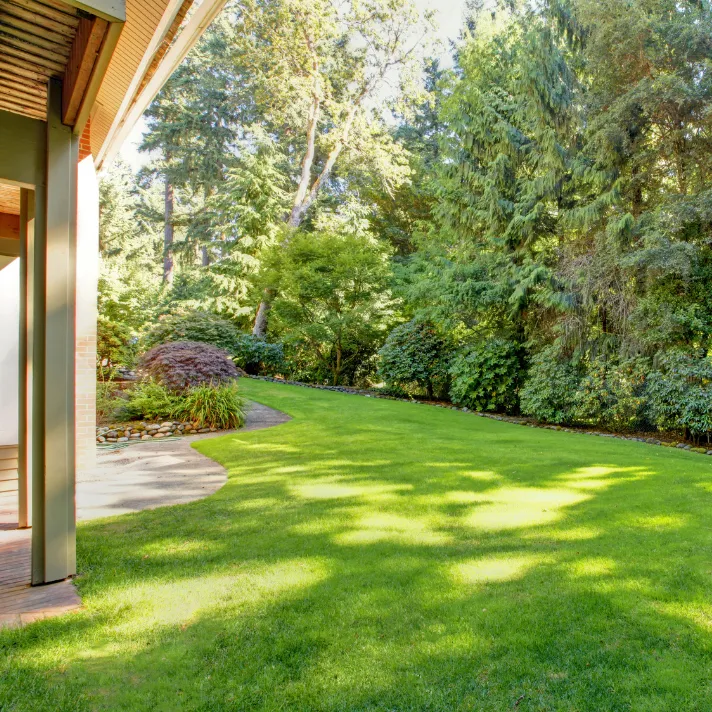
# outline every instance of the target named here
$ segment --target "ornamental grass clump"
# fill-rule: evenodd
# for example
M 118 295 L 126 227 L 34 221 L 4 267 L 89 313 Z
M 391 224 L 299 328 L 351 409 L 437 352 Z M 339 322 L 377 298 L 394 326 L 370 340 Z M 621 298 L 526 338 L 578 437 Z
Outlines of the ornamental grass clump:
M 202 428 L 207 427 L 221 429 L 229 429 L 242 427 L 245 422 L 245 401 L 237 393 L 237 386 L 234 382 L 220 386 L 202 385 L 193 387 L 181 394 L 173 411 L 173 417 L 182 421 L 189 421 Z
M 125 401 L 117 413 L 118 419 L 127 421 L 147 419 L 151 421 L 169 419 L 176 408 L 180 395 L 171 391 L 164 385 L 151 380 L 146 380 L 136 384 L 127 392 Z
M 153 347 L 139 359 L 139 370 L 144 377 L 159 382 L 173 392 L 183 391 L 196 386 L 208 384 L 219 385 L 235 380 L 238 376 L 238 371 L 228 352 L 210 344 L 190 341 L 168 343 Z

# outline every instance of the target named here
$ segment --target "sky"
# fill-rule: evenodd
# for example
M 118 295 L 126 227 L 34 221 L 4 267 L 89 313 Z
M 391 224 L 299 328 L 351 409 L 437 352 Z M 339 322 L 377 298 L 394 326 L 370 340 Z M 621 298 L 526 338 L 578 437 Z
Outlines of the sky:
M 466 0 L 415 0 L 416 5 L 422 10 L 431 10 L 435 12 L 435 17 L 439 27 L 438 36 L 442 43 L 443 56 L 441 58 L 443 65 L 449 65 L 449 47 L 448 40 L 457 38 L 460 30 L 466 6 Z M 135 171 L 147 162 L 148 158 L 147 154 L 141 154 L 138 150 L 145 128 L 145 124 L 142 118 L 136 125 L 125 141 L 119 154 L 122 160 L 128 163 Z

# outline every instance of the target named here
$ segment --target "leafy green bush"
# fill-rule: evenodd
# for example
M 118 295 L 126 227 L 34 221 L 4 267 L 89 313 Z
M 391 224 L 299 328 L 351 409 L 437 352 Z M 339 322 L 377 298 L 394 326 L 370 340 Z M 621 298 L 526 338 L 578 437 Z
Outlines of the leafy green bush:
M 126 400 L 116 412 L 116 417 L 121 420 L 163 420 L 172 417 L 178 402 L 178 397 L 176 393 L 171 391 L 164 385 L 152 380 L 146 380 L 136 384 L 126 392 Z
M 171 414 L 179 420 L 196 423 L 201 427 L 212 427 L 222 429 L 238 428 L 243 426 L 245 422 L 245 401 L 237 394 L 237 384 L 232 383 L 218 386 L 208 385 L 202 385 L 191 388 L 179 395 Z
M 504 411 L 509 412 L 516 410 L 518 403 L 518 392 L 521 375 L 520 352 L 518 345 L 511 341 L 502 339 L 493 339 L 466 347 L 457 353 L 450 368 L 451 381 L 450 394 L 453 403 L 470 407 L 476 410 Z
M 270 314 L 270 330 L 280 338 L 288 355 L 290 375 L 314 374 L 314 380 L 336 384 L 353 382 L 364 377 L 370 369 L 375 370 L 375 354 L 385 339 L 391 314 L 389 286 L 391 267 L 389 250 L 382 242 L 369 234 L 347 225 L 336 224 L 331 228 L 294 233 L 288 243 L 277 246 L 263 255 L 263 265 L 258 286 L 276 291 Z
M 538 353 L 534 358 L 525 382 L 520 391 L 521 412 L 543 422 L 569 424 L 575 421 L 575 404 L 576 394 L 582 377 L 581 370 L 575 363 L 561 358 L 556 347 L 550 347 Z
M 393 329 L 379 352 L 380 360 L 379 373 L 389 386 L 398 386 L 406 390 L 408 386 L 415 385 L 425 389 L 429 398 L 433 397 L 436 384 L 441 385 L 447 380 L 449 355 L 444 341 L 432 324 L 416 320 L 412 320 Z
M 117 390 L 116 385 L 112 380 L 97 381 L 96 400 L 96 412 L 97 422 L 102 423 L 110 421 L 114 416 L 119 407 L 124 403 L 123 399 L 117 397 Z
M 649 374 L 647 387 L 648 409 L 652 421 L 661 429 L 681 431 L 699 440 L 703 435 L 709 442 L 712 431 L 712 359 L 679 352 L 670 352 L 662 358 L 657 369 Z
M 242 333 L 237 337 L 233 351 L 235 363 L 249 374 L 264 374 L 271 375 L 282 372 L 285 368 L 285 359 L 282 344 L 267 342 L 264 338 Z
M 140 357 L 139 369 L 145 375 L 174 391 L 179 391 L 195 386 L 210 383 L 214 385 L 231 381 L 238 377 L 238 372 L 227 351 L 206 343 L 185 341 L 162 344 L 154 347 Z
M 173 342 L 187 341 L 207 343 L 223 349 L 231 353 L 235 352 L 242 334 L 234 323 L 211 312 L 199 311 L 189 311 L 162 316 L 159 320 L 144 337 L 144 344 L 147 349 L 162 344 Z
M 640 426 L 644 418 L 645 399 L 645 379 L 648 363 L 643 359 L 634 359 L 618 362 L 603 358 L 596 358 L 589 365 L 587 374 L 580 383 L 574 399 L 575 403 L 574 413 L 575 419 L 582 423 L 608 427 L 617 430 L 629 430 Z
M 175 419 L 197 423 L 199 427 L 212 427 L 223 429 L 242 427 L 245 421 L 245 402 L 237 393 L 237 386 L 234 382 L 220 385 L 201 384 L 179 392 L 172 391 L 160 383 L 150 380 L 135 384 L 126 394 L 126 399 L 115 415 L 122 420 L 156 420 Z
M 109 371 L 117 367 L 133 367 L 137 353 L 137 340 L 129 327 L 122 323 L 114 321 L 100 314 L 97 321 L 97 361 L 102 372 Z

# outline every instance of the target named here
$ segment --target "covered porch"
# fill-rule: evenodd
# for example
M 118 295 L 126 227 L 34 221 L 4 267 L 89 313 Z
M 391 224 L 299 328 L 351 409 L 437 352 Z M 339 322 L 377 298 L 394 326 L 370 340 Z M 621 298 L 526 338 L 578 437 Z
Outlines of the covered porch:
M 76 572 L 76 483 L 78 474 L 95 468 L 96 304 L 98 272 L 99 204 L 97 170 L 114 155 L 156 93 L 222 7 L 225 0 L 1 0 L 0 5 L 0 333 L 0 615 L 23 615 L 29 620 L 81 605 L 70 580 Z

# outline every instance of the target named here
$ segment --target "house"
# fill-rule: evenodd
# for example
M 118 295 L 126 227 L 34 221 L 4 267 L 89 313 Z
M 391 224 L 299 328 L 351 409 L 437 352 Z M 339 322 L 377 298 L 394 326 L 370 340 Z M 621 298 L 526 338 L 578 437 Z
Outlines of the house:
M 31 553 L 31 584 L 36 585 L 64 580 L 76 572 L 75 521 L 75 480 L 77 468 L 91 467 L 95 456 L 96 320 L 99 212 L 97 170 L 111 160 L 151 100 L 223 6 L 223 0 L 0 0 L 0 514 L 14 512 L 16 528 L 31 528 L 26 547 Z

